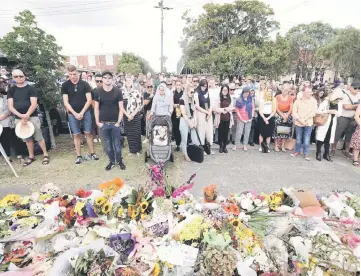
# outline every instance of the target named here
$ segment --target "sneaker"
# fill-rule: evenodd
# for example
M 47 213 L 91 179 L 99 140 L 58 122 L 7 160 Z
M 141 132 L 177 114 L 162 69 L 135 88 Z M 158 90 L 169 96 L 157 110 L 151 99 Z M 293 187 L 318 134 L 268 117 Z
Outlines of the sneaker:
M 293 153 L 289 155 L 292 157 L 296 157 L 300 155 L 300 153 L 296 152 Z
M 126 168 L 125 164 L 124 164 L 121 160 L 118 164 L 121 170 L 125 170 Z
M 141 155 L 140 151 L 139 153 L 138 151 L 136 154 L 137 157 L 140 157 Z
M 94 138 L 93 141 L 95 143 L 99 142 L 98 141 L 98 140 Z
M 114 164 L 115 163 L 111 162 L 105 167 L 106 172 L 107 171 L 111 170 L 114 166 Z
M 235 151 L 237 150 L 237 147 L 235 146 L 233 146 L 232 150 Z
M 211 151 L 211 155 L 214 155 L 215 153 L 212 149 Z
M 261 146 L 259 149 L 259 152 L 262 152 L 263 151 Z
M 99 157 L 94 153 L 91 154 L 91 159 L 97 161 L 99 160 Z
M 81 164 L 83 160 L 82 156 L 78 156 L 76 159 L 75 165 L 76 164 Z

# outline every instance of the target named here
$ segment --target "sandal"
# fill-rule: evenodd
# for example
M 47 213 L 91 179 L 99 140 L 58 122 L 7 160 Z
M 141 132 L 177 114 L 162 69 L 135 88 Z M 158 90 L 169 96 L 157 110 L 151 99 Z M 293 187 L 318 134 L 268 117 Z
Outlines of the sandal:
M 356 167 L 359 167 L 360 165 L 358 161 L 353 161 L 352 165 Z
M 45 165 L 49 164 L 50 163 L 50 159 L 49 156 L 44 156 L 43 159 L 42 164 Z
M 36 159 L 35 158 L 31 158 L 29 157 L 26 162 L 23 163 L 23 167 L 26 167 L 32 164 Z

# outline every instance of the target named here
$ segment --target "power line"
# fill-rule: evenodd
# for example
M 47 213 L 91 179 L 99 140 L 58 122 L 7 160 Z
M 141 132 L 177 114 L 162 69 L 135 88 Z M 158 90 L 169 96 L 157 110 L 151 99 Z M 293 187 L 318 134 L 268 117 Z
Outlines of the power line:
M 123 7 L 137 6 L 141 4 L 139 1 L 138 3 L 130 4 L 124 4 L 112 5 L 96 7 L 77 9 L 65 10 L 54 12 L 53 11 L 40 13 L 36 13 L 35 16 L 45 16 L 62 15 L 66 15 L 82 13 L 87 12 L 98 11 L 116 8 Z M 8 15 L 4 16 L 0 16 L 0 18 L 11 18 L 15 17 L 11 15 Z

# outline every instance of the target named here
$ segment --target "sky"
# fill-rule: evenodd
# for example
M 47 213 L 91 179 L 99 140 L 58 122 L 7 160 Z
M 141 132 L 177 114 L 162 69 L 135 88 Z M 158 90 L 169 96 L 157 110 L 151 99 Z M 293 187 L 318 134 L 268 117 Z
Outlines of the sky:
M 57 42 L 62 48 L 62 55 L 86 55 L 120 53 L 124 51 L 133 52 L 147 60 L 156 72 L 160 70 L 160 36 L 160 10 L 153 7 L 158 5 L 158 0 L 105 0 L 101 1 L 91 0 L 57 0 L 53 1 L 43 0 L 18 0 L 14 1 L 0 0 L 0 37 L 9 32 L 16 23 L 13 18 L 18 12 L 24 9 L 29 9 L 35 14 L 39 27 L 56 37 Z M 341 28 L 349 25 L 360 28 L 360 0 L 263 0 L 274 9 L 275 14 L 274 18 L 281 23 L 279 33 L 284 34 L 295 25 L 315 21 L 322 21 L 330 24 L 334 27 Z M 221 1 L 215 0 L 164 0 L 164 6 L 174 8 L 164 12 L 164 55 L 168 58 L 166 64 L 168 71 L 175 72 L 177 64 L 181 57 L 182 53 L 179 43 L 181 38 L 184 25 L 181 16 L 187 9 L 191 9 L 191 14 L 196 16 L 202 13 L 202 7 L 206 2 L 221 3 L 229 3 L 234 1 L 228 0 Z

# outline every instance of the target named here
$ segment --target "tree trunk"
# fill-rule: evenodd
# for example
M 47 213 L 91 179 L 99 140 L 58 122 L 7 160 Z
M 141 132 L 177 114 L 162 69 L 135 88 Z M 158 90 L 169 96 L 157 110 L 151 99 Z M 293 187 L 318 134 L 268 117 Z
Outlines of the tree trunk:
M 45 115 L 49 129 L 49 134 L 51 143 L 51 147 L 52 149 L 56 149 L 56 143 L 54 134 L 53 129 L 53 128 L 50 116 L 49 111 L 45 105 L 44 106 Z

